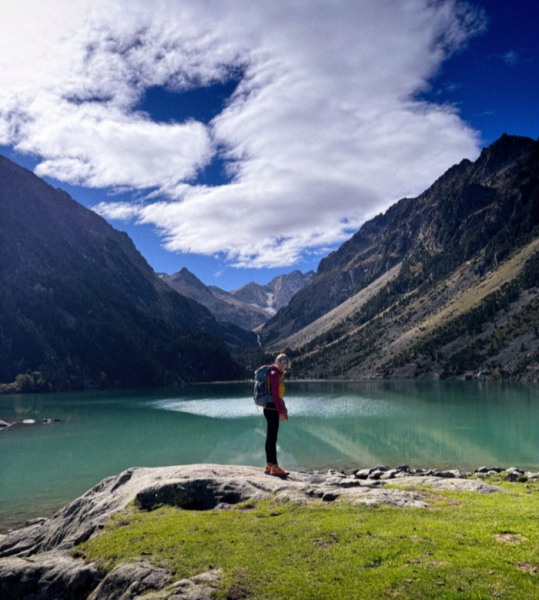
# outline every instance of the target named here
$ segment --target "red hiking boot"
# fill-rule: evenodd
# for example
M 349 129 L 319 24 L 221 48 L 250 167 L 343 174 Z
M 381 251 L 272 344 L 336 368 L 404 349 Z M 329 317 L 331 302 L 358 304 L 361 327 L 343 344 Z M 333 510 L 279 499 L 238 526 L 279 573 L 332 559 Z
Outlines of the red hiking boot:
M 274 476 L 283 477 L 287 477 L 290 473 L 286 471 L 281 468 L 281 467 L 277 465 L 272 467 L 271 470 L 270 474 Z

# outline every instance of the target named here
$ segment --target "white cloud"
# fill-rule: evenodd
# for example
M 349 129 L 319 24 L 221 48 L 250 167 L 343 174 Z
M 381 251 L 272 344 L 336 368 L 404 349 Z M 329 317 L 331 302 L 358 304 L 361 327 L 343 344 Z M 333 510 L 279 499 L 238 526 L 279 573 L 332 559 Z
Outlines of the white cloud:
M 373 2 L 330 0 L 255 2 L 251 0 L 164 0 L 150 5 L 138 0 L 59 2 L 46 6 L 36 0 L 9 0 L 0 29 L 0 142 L 43 157 L 35 172 L 85 186 L 157 190 L 142 204 L 102 203 L 95 209 L 109 219 L 134 219 L 157 226 L 169 250 L 207 254 L 224 253 L 234 265 L 262 267 L 292 265 L 306 251 L 316 251 L 346 239 L 361 223 L 401 197 L 419 193 L 452 164 L 478 155 L 478 137 L 459 118 L 456 109 L 413 100 L 450 54 L 460 49 L 486 25 L 482 14 L 468 4 L 454 0 L 380 0 Z M 157 123 L 133 109 L 146 88 L 159 84 L 178 90 L 225 80 L 231 70 L 241 68 L 244 75 L 230 104 L 208 126 L 198 122 Z M 213 188 L 191 185 L 196 173 L 211 161 L 218 148 L 235 169 L 232 183 Z
M 516 51 L 512 50 L 507 52 L 502 56 L 502 59 L 507 65 L 512 66 L 516 65 L 519 61 L 519 53 Z

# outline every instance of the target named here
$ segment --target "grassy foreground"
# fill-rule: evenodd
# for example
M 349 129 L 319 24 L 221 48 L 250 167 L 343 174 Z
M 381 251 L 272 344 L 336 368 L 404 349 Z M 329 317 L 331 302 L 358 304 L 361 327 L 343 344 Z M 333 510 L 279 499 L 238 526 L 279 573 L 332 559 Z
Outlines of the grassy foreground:
M 229 511 L 188 511 L 165 506 L 149 513 L 142 512 L 133 505 L 110 519 L 102 534 L 74 549 L 73 555 L 98 564 L 108 571 L 121 562 L 142 558 L 169 571 L 173 581 L 219 567 L 224 571 L 224 582 L 214 593 L 215 599 L 225 599 L 229 590 L 234 598 L 279 599 L 342 599 L 429 598 L 475 600 L 498 598 L 521 600 L 539 598 L 539 484 L 529 483 L 501 483 L 508 493 L 485 495 L 472 492 L 433 492 L 428 495 L 429 509 L 376 507 L 337 501 L 331 504 L 316 502 L 301 504 L 268 500 L 240 505 Z

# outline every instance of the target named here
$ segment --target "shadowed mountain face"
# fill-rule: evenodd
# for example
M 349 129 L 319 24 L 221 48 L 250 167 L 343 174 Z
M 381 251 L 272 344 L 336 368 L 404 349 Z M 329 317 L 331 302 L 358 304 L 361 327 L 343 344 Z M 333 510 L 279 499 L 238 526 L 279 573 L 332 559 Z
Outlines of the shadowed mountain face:
M 294 359 L 295 377 L 380 378 L 471 378 L 498 377 L 529 380 L 539 377 L 539 144 L 530 139 L 505 135 L 483 151 L 475 163 L 465 160 L 450 169 L 419 197 L 400 200 L 385 213 L 368 222 L 338 250 L 321 261 L 315 278 L 263 327 L 259 335 L 270 349 L 288 348 Z
M 163 274 L 159 275 L 169 286 L 181 294 L 194 300 L 206 307 L 215 317 L 220 322 L 228 322 L 247 330 L 251 330 L 266 322 L 273 314 L 257 306 L 246 303 L 236 299 L 229 293 L 215 286 L 206 286 L 193 274 L 184 267 L 181 271 L 172 275 Z
M 289 274 L 276 277 L 266 285 L 262 286 L 252 282 L 232 292 L 227 292 L 216 286 L 206 286 L 194 275 L 184 268 L 179 272 L 171 276 L 164 274 L 159 275 L 165 282 L 180 293 L 195 300 L 209 309 L 219 322 L 229 322 L 245 329 L 251 330 L 256 328 L 264 323 L 275 314 L 277 310 L 287 305 L 291 298 L 314 277 L 314 272 L 303 274 L 297 270 Z
M 54 189 L 27 170 L 0 156 L 0 382 L 11 382 L 18 374 L 40 370 L 42 387 L 55 389 L 78 388 L 99 382 L 103 385 L 139 386 L 198 380 L 231 379 L 238 376 L 239 370 L 219 337 L 238 343 L 253 343 L 252 335 L 231 326 L 223 329 L 206 308 L 176 293 L 160 280 L 137 250 L 127 234 L 117 231 L 99 216 L 83 207 L 61 190 Z
M 465 160 L 450 169 L 419 197 L 401 199 L 386 212 L 365 223 L 357 233 L 337 250 L 321 261 L 314 279 L 293 298 L 290 303 L 262 328 L 261 337 L 265 343 L 274 343 L 300 330 L 342 303 L 401 262 L 403 266 L 399 278 L 403 291 L 444 276 L 480 250 L 485 249 L 485 261 L 500 261 L 512 248 L 513 228 L 518 236 L 527 230 L 538 216 L 525 207 L 534 185 L 528 174 L 535 144 L 532 139 L 504 135 L 496 143 L 485 149 L 475 163 Z M 519 210 L 525 211 L 520 225 L 516 224 L 517 216 Z M 496 238 L 496 244 L 489 244 Z

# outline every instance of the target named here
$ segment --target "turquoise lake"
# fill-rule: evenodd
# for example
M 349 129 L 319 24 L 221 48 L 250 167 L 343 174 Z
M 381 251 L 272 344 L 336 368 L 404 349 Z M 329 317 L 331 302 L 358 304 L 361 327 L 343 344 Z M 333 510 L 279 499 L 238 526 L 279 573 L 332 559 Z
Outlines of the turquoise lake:
M 200 463 L 241 464 L 264 467 L 265 419 L 252 402 L 250 383 L 194 385 L 172 390 L 147 390 L 61 394 L 0 396 L 0 419 L 36 419 L 36 425 L 21 425 L 0 433 L 0 531 L 23 524 L 29 517 L 48 516 L 105 478 L 134 466 L 161 466 Z M 539 470 L 539 387 L 535 384 L 521 384 L 458 382 L 287 382 L 285 397 L 291 420 L 280 425 L 278 451 L 280 464 L 291 470 L 355 469 L 383 464 L 394 466 L 405 463 L 413 467 L 449 467 L 469 470 L 485 465 L 506 467 L 515 466 L 534 471 Z M 41 421 L 46 418 L 61 420 L 45 426 Z

